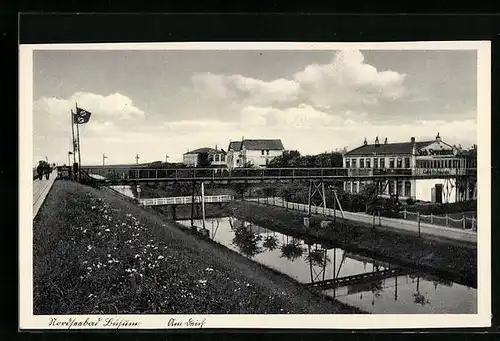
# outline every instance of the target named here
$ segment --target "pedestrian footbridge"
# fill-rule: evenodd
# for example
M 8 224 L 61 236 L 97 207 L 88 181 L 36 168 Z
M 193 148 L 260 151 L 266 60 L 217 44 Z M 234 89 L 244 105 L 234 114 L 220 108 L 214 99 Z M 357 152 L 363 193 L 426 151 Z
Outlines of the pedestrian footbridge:
M 189 204 L 193 203 L 193 197 L 194 199 L 194 203 L 221 203 L 233 201 L 234 197 L 230 195 L 219 195 L 215 196 L 204 196 L 202 201 L 202 196 L 192 196 L 172 197 L 156 198 L 152 198 L 138 199 L 139 203 L 144 206 L 172 205 L 178 205 Z

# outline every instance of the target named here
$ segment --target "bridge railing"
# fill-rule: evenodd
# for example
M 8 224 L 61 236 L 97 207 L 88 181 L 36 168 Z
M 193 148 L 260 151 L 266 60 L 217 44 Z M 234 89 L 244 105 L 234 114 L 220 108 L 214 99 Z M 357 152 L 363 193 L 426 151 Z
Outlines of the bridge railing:
M 199 168 L 161 169 L 119 168 L 113 168 L 107 169 L 100 167 L 82 167 L 87 173 L 99 175 L 111 180 L 128 179 L 192 179 L 243 178 L 247 179 L 256 178 L 301 178 L 314 177 L 318 178 L 329 177 L 341 177 L 358 176 L 362 177 L 381 176 L 399 176 L 403 177 L 420 176 L 438 176 L 455 175 L 460 176 L 465 175 L 472 176 L 476 174 L 476 169 L 438 169 L 416 168 L 304 168 L 237 168 L 233 169 Z
M 156 198 L 152 198 L 138 199 L 139 203 L 144 206 L 167 205 L 173 205 L 192 204 L 192 197 L 188 196 L 183 197 L 172 197 Z M 218 195 L 216 196 L 204 196 L 204 203 L 212 203 L 229 202 L 235 199 L 230 195 Z M 201 196 L 194 196 L 194 203 L 201 203 L 202 201 Z

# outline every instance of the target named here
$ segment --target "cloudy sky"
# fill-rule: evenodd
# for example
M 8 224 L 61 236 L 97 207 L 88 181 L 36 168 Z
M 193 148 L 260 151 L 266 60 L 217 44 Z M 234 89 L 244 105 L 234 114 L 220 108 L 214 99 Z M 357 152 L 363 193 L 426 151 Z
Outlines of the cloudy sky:
M 386 136 L 390 142 L 409 141 L 412 135 L 418 140 L 433 139 L 439 131 L 444 141 L 469 146 L 476 142 L 477 72 L 476 51 L 440 50 L 385 50 L 299 50 L 295 51 L 221 50 L 216 51 L 160 50 L 103 51 L 93 50 L 36 50 L 34 54 L 33 85 L 34 162 L 47 156 L 51 162 L 67 163 L 67 151 L 71 149 L 70 110 L 77 104 L 93 113 L 89 123 L 81 126 L 82 164 L 101 164 L 103 152 L 108 156 L 107 163 L 134 163 L 136 153 L 144 163 L 158 160 L 181 161 L 183 152 L 205 146 L 227 148 L 230 141 L 245 138 L 281 138 L 286 149 L 297 149 L 303 154 L 318 153 L 346 147 L 350 149 L 361 145 L 365 137 L 372 143 L 377 134 L 382 141 Z

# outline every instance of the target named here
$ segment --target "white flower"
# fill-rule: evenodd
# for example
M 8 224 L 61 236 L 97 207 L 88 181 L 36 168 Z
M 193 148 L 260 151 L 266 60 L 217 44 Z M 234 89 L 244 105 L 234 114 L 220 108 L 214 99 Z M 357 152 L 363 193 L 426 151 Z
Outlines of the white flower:
M 165 256 L 162 255 L 158 256 L 159 261 L 160 259 L 164 259 L 164 257 Z
M 206 279 L 201 279 L 203 280 L 198 280 L 199 283 L 203 285 L 204 285 L 208 282 L 207 281 Z
M 110 231 L 109 227 L 108 229 L 105 229 L 105 232 L 109 232 Z
M 214 271 L 214 269 L 209 267 L 204 270 L 210 272 Z

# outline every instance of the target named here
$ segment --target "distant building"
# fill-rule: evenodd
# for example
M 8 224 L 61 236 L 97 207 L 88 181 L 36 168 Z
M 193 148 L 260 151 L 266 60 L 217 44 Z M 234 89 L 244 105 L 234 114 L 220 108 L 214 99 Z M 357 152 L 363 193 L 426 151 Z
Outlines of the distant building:
M 284 148 L 280 139 L 242 139 L 242 141 L 234 141 L 229 144 L 227 155 L 227 164 L 229 168 L 235 168 L 248 166 L 257 167 L 266 167 L 271 160 L 278 156 L 283 155 Z
M 435 140 L 417 141 L 412 136 L 409 142 L 388 143 L 386 138 L 384 143 L 380 143 L 377 136 L 374 144 L 368 144 L 365 138 L 363 145 L 343 154 L 343 168 L 349 168 L 349 174 L 364 175 L 372 175 L 377 172 L 386 172 L 394 169 L 411 174 L 418 172 L 431 174 L 442 173 L 459 175 L 461 171 L 467 168 L 476 168 L 474 158 L 460 148 L 442 141 L 438 133 Z M 455 179 L 433 179 L 417 180 L 399 180 L 396 188 L 396 180 L 387 181 L 379 191 L 382 197 L 398 194 L 399 198 L 411 198 L 416 200 L 440 202 L 453 202 L 471 199 L 475 199 L 476 195 L 475 184 L 467 184 L 467 189 Z M 344 181 L 344 190 L 351 193 L 360 193 L 365 185 L 373 181 Z
M 189 167 L 197 167 L 202 166 L 204 162 L 208 168 L 213 166 L 222 167 L 226 166 L 226 152 L 223 150 L 215 148 L 211 148 L 205 147 L 206 148 L 201 148 L 191 151 L 189 151 L 183 154 L 183 164 Z

